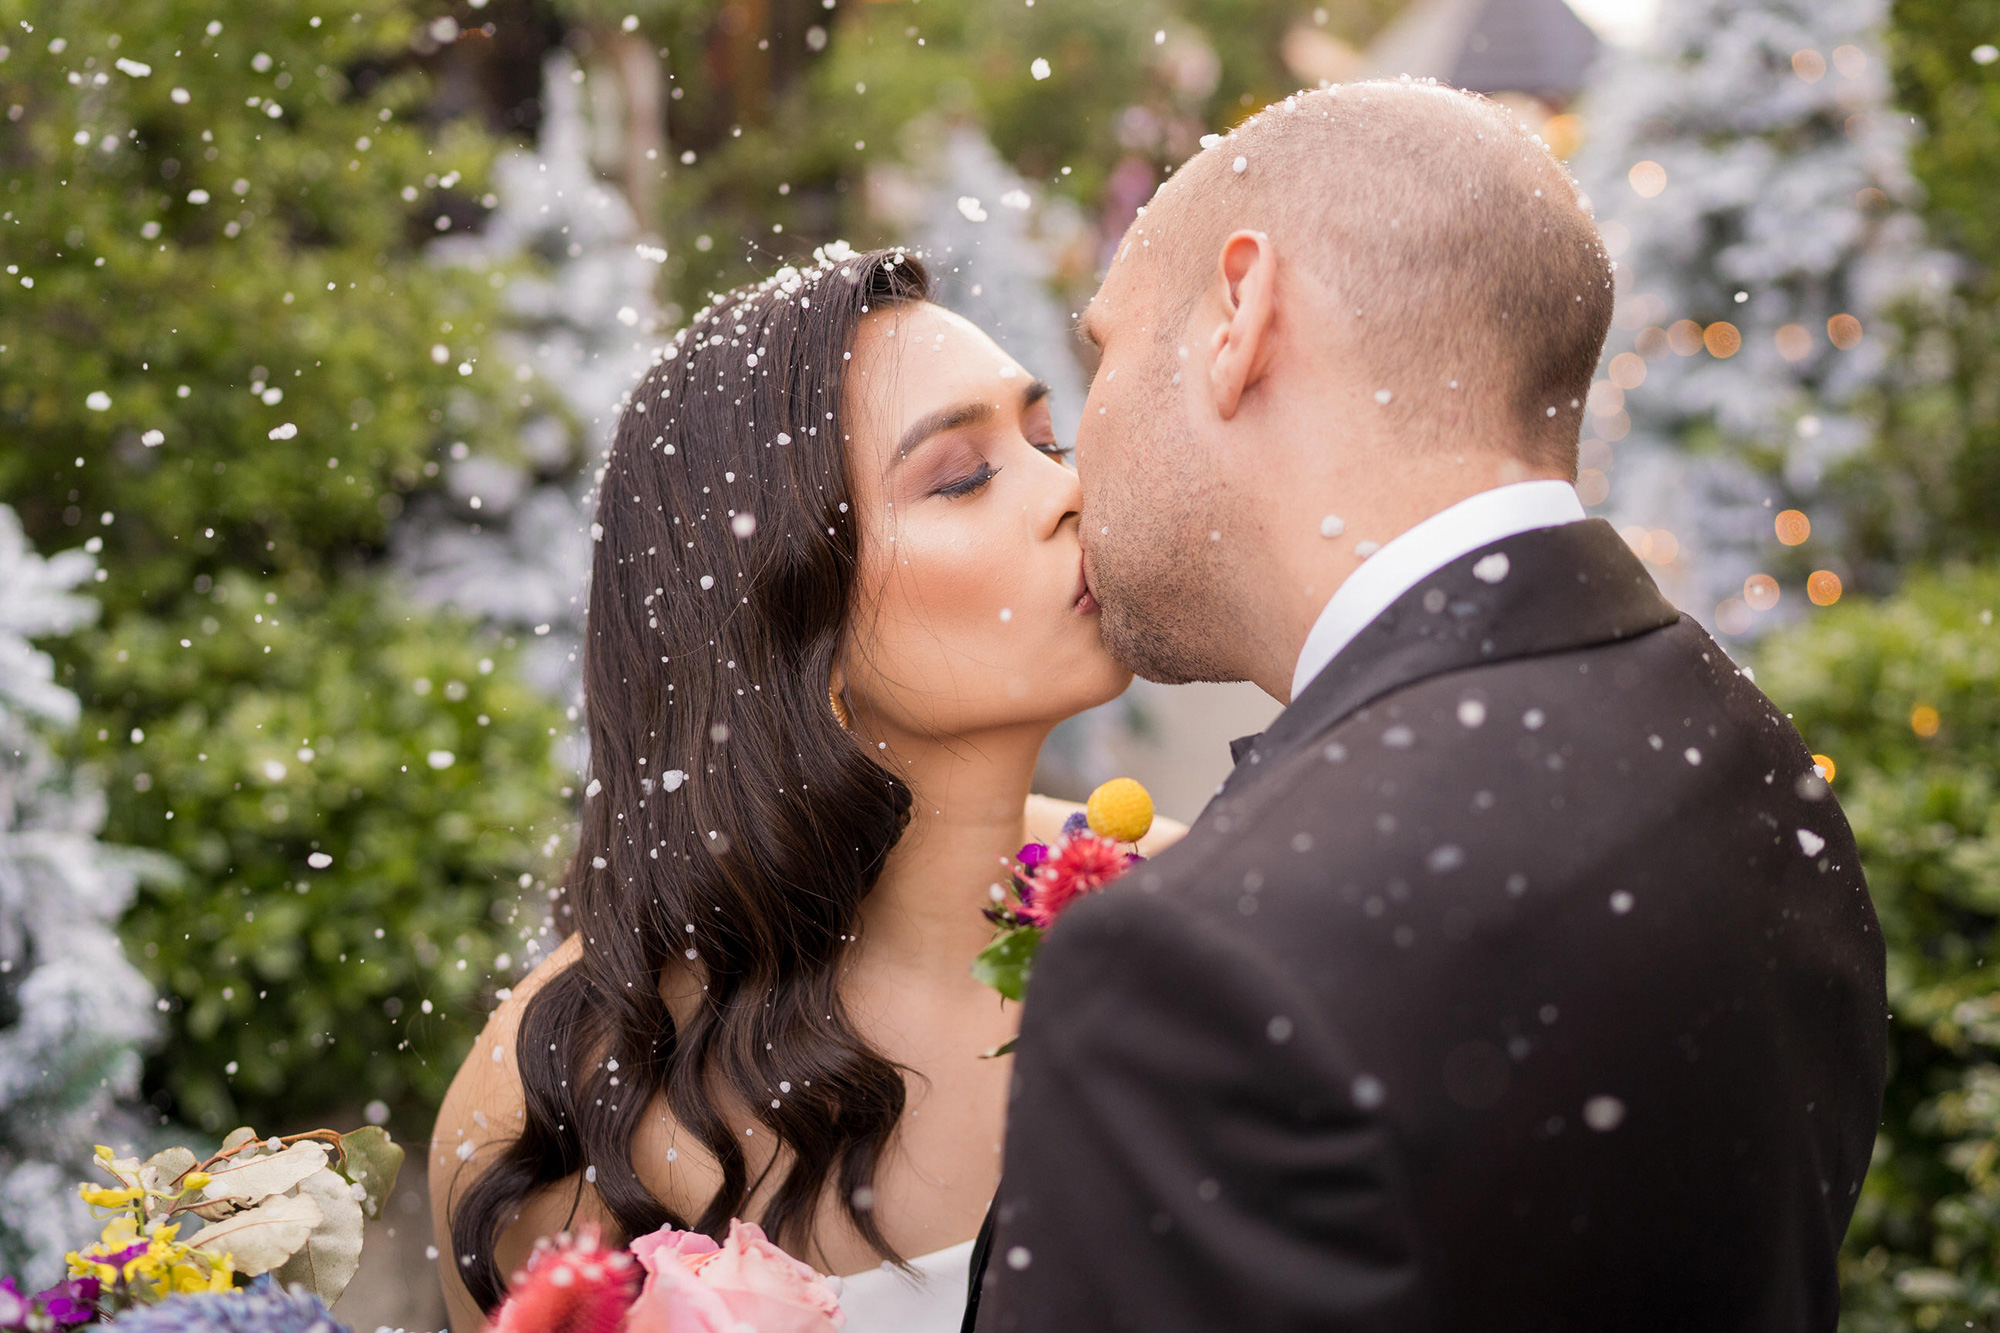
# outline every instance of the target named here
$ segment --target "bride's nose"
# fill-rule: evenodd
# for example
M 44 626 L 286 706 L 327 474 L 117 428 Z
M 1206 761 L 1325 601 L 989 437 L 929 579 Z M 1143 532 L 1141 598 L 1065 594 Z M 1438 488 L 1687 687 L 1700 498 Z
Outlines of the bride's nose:
M 1049 458 L 1049 466 L 1037 469 L 1039 489 L 1031 515 L 1034 536 L 1041 541 L 1055 536 L 1069 519 L 1080 515 L 1081 492 L 1076 471 Z

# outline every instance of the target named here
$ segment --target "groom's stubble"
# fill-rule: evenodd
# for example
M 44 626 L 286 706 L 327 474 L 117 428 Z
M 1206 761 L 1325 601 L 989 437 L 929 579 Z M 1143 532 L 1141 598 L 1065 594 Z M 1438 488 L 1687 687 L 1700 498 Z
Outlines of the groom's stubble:
M 1148 681 L 1169 684 L 1239 679 L 1224 653 L 1229 618 L 1230 552 L 1222 493 L 1195 440 L 1172 371 L 1174 359 L 1169 340 L 1159 340 L 1140 397 L 1149 410 L 1126 413 L 1122 420 L 1098 428 L 1119 431 L 1122 466 L 1091 467 L 1087 454 L 1078 458 L 1084 497 L 1082 520 L 1092 590 L 1101 606 L 1100 627 L 1107 647 L 1120 663 Z

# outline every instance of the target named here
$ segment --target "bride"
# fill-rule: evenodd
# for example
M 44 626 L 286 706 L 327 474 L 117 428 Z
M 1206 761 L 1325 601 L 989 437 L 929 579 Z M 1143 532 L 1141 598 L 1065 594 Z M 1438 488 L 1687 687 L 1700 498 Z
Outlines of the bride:
M 591 768 L 577 848 L 555 916 L 564 942 L 496 1011 L 452 1084 L 433 1135 L 430 1176 L 444 1287 L 458 1333 L 477 1329 L 537 1237 L 590 1221 L 624 1239 L 670 1224 L 718 1234 L 740 1216 L 820 1271 L 841 1275 L 850 1333 L 947 1333 L 962 1317 L 971 1244 L 997 1183 L 1010 1059 L 980 1056 L 1013 1036 L 1019 1014 L 967 974 L 992 931 L 981 912 L 1026 837 L 1052 838 L 1072 806 L 1028 795 L 1038 750 L 1057 721 L 1119 695 L 1130 678 L 1105 651 L 1082 566 L 1076 479 L 1053 432 L 1046 390 L 974 326 L 927 301 L 928 276 L 912 255 L 838 250 L 728 296 L 694 319 L 632 391 L 602 476 L 583 665 Z

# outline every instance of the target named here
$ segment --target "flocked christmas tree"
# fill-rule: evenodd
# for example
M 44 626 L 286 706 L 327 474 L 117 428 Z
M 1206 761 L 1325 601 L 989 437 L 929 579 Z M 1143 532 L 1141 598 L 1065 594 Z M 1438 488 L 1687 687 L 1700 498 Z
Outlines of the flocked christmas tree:
M 497 203 L 481 233 L 438 244 L 435 257 L 453 265 L 504 276 L 503 295 L 511 317 L 493 348 L 519 382 L 539 387 L 509 453 L 454 445 L 446 467 L 447 491 L 411 508 L 397 533 L 398 552 L 420 598 L 532 636 L 530 677 L 553 697 L 578 703 L 582 591 L 590 560 L 591 471 L 613 435 L 620 399 L 646 367 L 667 330 L 652 291 L 665 250 L 642 229 L 627 196 L 593 169 L 593 122 L 585 107 L 586 74 L 567 51 L 556 51 L 545 60 L 537 150 L 509 150 L 493 164 Z
M 1619 266 L 1618 314 L 1607 351 L 1607 379 L 1594 389 L 1583 464 L 1610 473 L 1609 514 L 1655 565 L 1669 593 L 1691 612 L 1731 634 L 1752 630 L 1757 612 L 1838 597 L 1838 577 L 1853 578 L 1840 557 L 1841 514 L 1823 500 L 1827 476 L 1867 444 L 1883 393 L 1909 372 L 1890 314 L 1898 303 L 1942 293 L 1949 265 L 1925 246 L 1905 161 L 1909 122 L 1887 108 L 1888 75 L 1878 48 L 1884 0 L 1693 0 L 1663 7 L 1658 30 L 1646 45 L 1607 59 L 1583 108 L 1590 138 L 1577 166 Z
M 88 1176 L 93 1143 L 121 1141 L 135 1125 L 115 1115 L 114 1104 L 137 1089 L 141 1046 L 154 1032 L 154 992 L 123 955 L 115 924 L 142 872 L 164 873 L 171 864 L 98 842 L 105 807 L 101 793 L 59 759 L 49 740 L 79 719 L 78 699 L 54 681 L 54 664 L 30 640 L 65 634 L 96 617 L 97 603 L 71 591 L 96 569 L 94 557 L 78 549 L 44 560 L 30 548 L 13 511 L 0 505 L 0 1270 L 39 1285 L 60 1276 L 63 1254 L 95 1230 L 74 1185 Z

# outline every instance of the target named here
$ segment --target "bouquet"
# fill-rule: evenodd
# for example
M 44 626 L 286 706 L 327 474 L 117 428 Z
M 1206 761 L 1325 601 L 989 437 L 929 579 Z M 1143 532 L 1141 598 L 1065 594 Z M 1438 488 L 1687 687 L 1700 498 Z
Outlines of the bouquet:
M 703 1234 L 667 1228 L 635 1240 L 627 1249 L 606 1248 L 591 1231 L 540 1240 L 524 1268 L 513 1276 L 508 1296 L 492 1322 L 488 1333 L 835 1333 L 845 1322 L 832 1286 L 814 1270 L 783 1252 L 755 1225 L 732 1220 L 727 1240 L 720 1244 Z
M 1044 930 L 1076 899 L 1112 883 L 1143 859 L 1134 846 L 1150 829 L 1155 815 L 1150 795 L 1142 785 L 1127 777 L 1104 783 L 1092 792 L 1084 811 L 1070 815 L 1053 846 L 1034 841 L 1019 849 L 1011 876 L 1011 899 L 987 910 L 986 915 L 1000 930 L 974 961 L 972 975 L 1008 999 L 1022 1001 Z M 985 1054 L 991 1057 L 1010 1053 L 1014 1045 L 1011 1041 Z
M 354 1275 L 359 1262 L 364 1218 L 377 1216 L 405 1155 L 380 1128 L 370 1127 L 345 1135 L 329 1130 L 263 1140 L 246 1127 L 229 1134 L 218 1151 L 204 1159 L 185 1147 L 171 1147 L 146 1159 L 117 1157 L 109 1147 L 96 1148 L 96 1163 L 115 1183 L 80 1186 L 82 1198 L 109 1216 L 97 1243 L 68 1256 L 69 1276 L 61 1283 L 28 1297 L 9 1279 L 0 1280 L 0 1330 L 60 1330 L 112 1320 L 121 1327 L 314 1327 Z M 249 1320 L 198 1313 L 204 1303 L 242 1300 L 247 1283 L 265 1275 L 256 1299 L 298 1317 L 285 1321 Z M 149 1322 L 130 1312 L 170 1303 L 178 1308 Z

